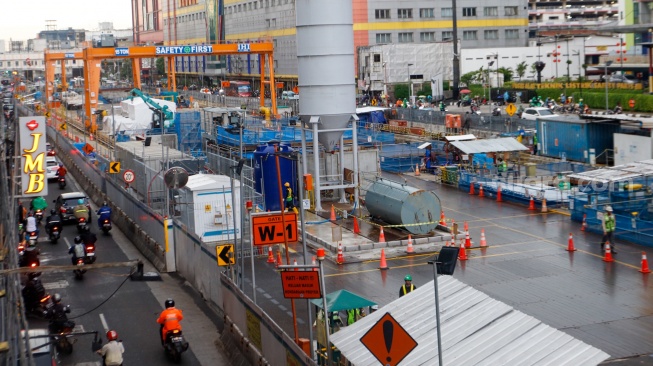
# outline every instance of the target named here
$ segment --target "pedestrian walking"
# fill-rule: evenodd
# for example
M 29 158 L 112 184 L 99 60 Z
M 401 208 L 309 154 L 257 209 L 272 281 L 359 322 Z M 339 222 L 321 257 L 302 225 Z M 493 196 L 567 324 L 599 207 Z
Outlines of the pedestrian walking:
M 610 242 L 611 254 L 617 254 L 615 249 L 614 234 L 616 227 L 616 219 L 613 213 L 613 208 L 609 205 L 605 207 L 605 212 L 603 216 L 602 221 L 603 235 L 601 243 L 601 249 L 605 248 L 606 241 Z
M 399 297 L 401 297 L 415 290 L 416 286 L 412 284 L 412 276 L 410 275 L 406 275 L 404 279 L 405 283 L 400 288 L 399 293 Z

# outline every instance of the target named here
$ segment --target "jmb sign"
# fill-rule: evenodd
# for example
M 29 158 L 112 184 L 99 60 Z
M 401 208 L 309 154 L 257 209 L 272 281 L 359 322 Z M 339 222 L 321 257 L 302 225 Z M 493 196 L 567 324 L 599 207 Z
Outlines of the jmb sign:
M 48 194 L 46 179 L 46 130 L 45 116 L 28 116 L 19 118 L 20 143 L 22 160 L 21 180 L 22 196 L 44 196 Z

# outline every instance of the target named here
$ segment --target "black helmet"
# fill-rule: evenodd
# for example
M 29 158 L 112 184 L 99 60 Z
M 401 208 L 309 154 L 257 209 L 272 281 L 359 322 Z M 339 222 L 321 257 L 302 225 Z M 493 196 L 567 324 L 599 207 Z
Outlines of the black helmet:
M 102 206 L 108 206 L 108 203 L 105 201 L 103 201 Z
M 175 305 L 174 299 L 168 298 L 165 302 L 164 304 L 166 309 L 169 308 L 174 307 Z
M 52 298 L 52 301 L 55 303 L 60 303 L 61 301 L 61 295 L 57 293 L 55 293 Z
M 57 212 L 56 211 L 53 207 L 50 211 L 50 214 L 53 215 Z
M 80 236 L 79 235 L 74 238 L 74 242 L 75 244 L 79 244 L 82 243 L 82 240 Z

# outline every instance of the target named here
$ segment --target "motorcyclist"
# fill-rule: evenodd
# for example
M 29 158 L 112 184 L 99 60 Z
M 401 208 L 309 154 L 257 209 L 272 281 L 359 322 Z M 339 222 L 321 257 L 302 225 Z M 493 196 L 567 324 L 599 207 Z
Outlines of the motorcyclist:
M 105 200 L 102 205 L 98 211 L 97 210 L 98 218 L 98 227 L 102 228 L 102 224 L 103 220 L 108 219 L 109 219 L 110 221 L 112 212 L 111 208 Z
M 623 108 L 621 106 L 620 102 L 617 102 L 617 104 L 614 109 L 614 111 L 613 109 L 614 114 L 619 114 L 623 113 Z
M 22 294 L 24 298 L 26 304 L 27 310 L 33 310 L 35 303 L 39 302 L 46 292 L 39 278 L 38 273 L 32 273 L 34 272 L 28 274 L 28 280 L 22 290 Z
M 86 249 L 81 237 L 77 235 L 74 239 L 74 245 L 70 248 L 68 253 L 73 255 L 72 256 L 72 264 L 76 266 L 78 259 L 83 258 L 81 259 L 85 258 L 86 254 Z
M 55 293 L 52 298 L 53 306 L 49 308 L 46 314 L 46 318 L 50 319 L 50 323 L 49 327 L 50 333 L 60 333 L 60 332 L 68 320 L 66 313 L 70 313 L 70 307 L 61 304 L 61 294 Z
M 47 201 L 42 197 L 41 196 L 34 198 L 31 202 L 31 209 L 34 210 L 39 210 L 44 211 L 47 207 Z
M 104 345 L 101 349 L 95 352 L 103 357 L 103 366 L 122 366 L 123 362 L 123 358 L 124 348 L 122 341 L 118 341 L 118 336 L 117 332 L 113 330 L 109 330 L 106 334 L 107 339 L 108 343 Z
M 30 243 L 30 242 L 26 241 L 23 251 L 22 256 L 22 261 L 21 266 L 29 266 L 30 263 L 35 263 L 39 264 L 38 256 L 40 252 L 36 245 Z
M 173 299 L 169 298 L 164 303 L 166 309 L 162 311 L 157 321 L 161 326 L 160 328 L 161 332 L 161 344 L 164 345 L 167 332 L 174 330 L 181 330 L 182 328 L 179 321 L 183 320 L 183 315 L 181 310 L 175 308 L 175 303 Z
M 80 236 L 81 240 L 84 245 L 94 245 L 97 241 L 97 236 L 93 233 L 90 231 L 84 231 Z
M 65 178 L 66 173 L 67 175 L 67 170 L 63 165 L 62 163 L 59 163 L 59 167 L 56 173 L 57 176 Z
M 26 233 L 28 233 L 35 232 L 38 237 L 39 231 L 37 225 L 37 221 L 34 215 L 33 211 L 30 211 L 26 220 L 26 229 L 25 227 Z
M 85 203 L 84 199 L 79 198 L 81 199 L 78 200 L 78 205 L 74 206 L 73 213 L 77 221 L 81 218 L 86 218 L 89 222 L 91 218 L 91 214 L 88 208 Z
M 59 231 L 61 232 L 64 226 L 60 225 L 61 221 L 61 217 L 60 216 L 55 209 L 51 209 L 50 211 L 50 215 L 46 218 L 46 222 L 45 227 L 46 233 L 50 234 L 51 229 L 55 224 L 59 224 Z

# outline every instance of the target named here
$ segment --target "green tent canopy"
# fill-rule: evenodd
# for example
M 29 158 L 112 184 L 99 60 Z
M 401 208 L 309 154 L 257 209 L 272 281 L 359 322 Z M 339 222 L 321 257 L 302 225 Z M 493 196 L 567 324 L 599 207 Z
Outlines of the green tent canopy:
M 361 308 L 376 305 L 376 303 L 362 297 L 346 290 L 339 290 L 326 295 L 327 305 L 327 312 L 343 311 L 351 309 Z M 312 303 L 320 308 L 324 307 L 322 298 L 310 300 Z

